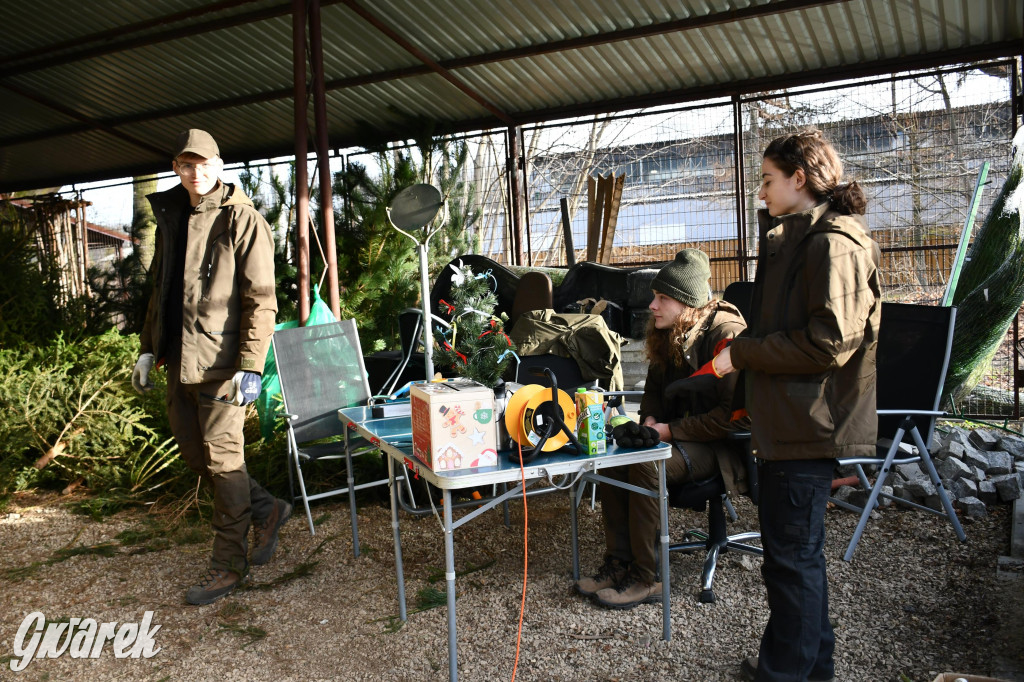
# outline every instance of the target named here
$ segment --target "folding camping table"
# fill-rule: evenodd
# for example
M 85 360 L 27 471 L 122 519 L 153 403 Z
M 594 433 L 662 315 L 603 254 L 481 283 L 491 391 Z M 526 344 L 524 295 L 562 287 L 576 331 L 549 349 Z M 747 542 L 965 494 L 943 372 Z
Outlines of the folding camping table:
M 507 500 L 522 495 L 525 487 L 561 476 L 570 481 L 531 492 L 568 491 L 571 496 L 570 513 L 572 528 L 572 570 L 574 580 L 579 580 L 578 526 L 577 509 L 587 483 L 599 481 L 658 498 L 660 504 L 661 528 L 659 533 L 662 581 L 663 639 L 671 640 L 667 522 L 668 516 L 665 462 L 672 454 L 667 442 L 648 449 L 628 449 L 609 444 L 607 454 L 595 456 L 580 456 L 557 451 L 538 455 L 521 471 L 519 465 L 508 461 L 507 452 L 499 452 L 497 466 L 434 472 L 413 454 L 410 415 L 374 417 L 370 406 L 339 409 L 339 419 L 346 423 L 345 437 L 348 448 L 352 432 L 374 445 L 387 455 L 400 619 L 407 619 L 399 521 L 398 488 L 395 484 L 395 466 L 403 467 L 437 487 L 442 491 L 448 620 L 449 674 L 451 682 L 457 681 L 457 649 L 455 607 L 455 580 L 453 531 Z M 659 491 L 649 490 L 600 475 L 599 469 L 648 462 L 655 462 L 659 473 Z M 452 490 L 495 484 L 516 485 L 498 495 L 479 502 L 479 506 L 456 520 L 452 518 Z

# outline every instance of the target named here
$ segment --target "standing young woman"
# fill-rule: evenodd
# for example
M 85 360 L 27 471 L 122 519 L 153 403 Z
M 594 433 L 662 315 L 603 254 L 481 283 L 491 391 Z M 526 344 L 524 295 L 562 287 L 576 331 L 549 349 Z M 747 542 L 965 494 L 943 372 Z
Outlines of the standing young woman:
M 747 678 L 759 681 L 820 682 L 834 678 L 834 636 L 829 619 L 824 537 L 824 517 L 836 458 L 874 453 L 876 437 L 875 356 L 880 315 L 879 252 L 863 218 L 867 201 L 857 183 L 842 184 L 842 164 L 832 145 L 816 129 L 774 139 L 763 154 L 760 196 L 766 207 L 758 212 L 760 241 L 753 309 L 747 335 L 739 337 L 712 361 L 719 374 L 745 369 L 747 376 L 747 408 L 751 417 L 754 454 L 759 461 L 761 539 L 765 551 L 762 572 L 771 613 L 756 656 L 743 660 L 741 668 Z

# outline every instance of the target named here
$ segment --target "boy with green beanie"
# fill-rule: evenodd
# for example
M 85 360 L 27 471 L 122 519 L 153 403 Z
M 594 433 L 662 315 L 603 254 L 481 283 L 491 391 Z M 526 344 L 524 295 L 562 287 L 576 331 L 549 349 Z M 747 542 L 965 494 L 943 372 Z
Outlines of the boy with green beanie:
M 727 438 L 730 432 L 749 429 L 747 418 L 732 421 L 732 398 L 737 375 L 715 382 L 715 390 L 691 400 L 689 396 L 666 397 L 665 388 L 676 380 L 688 377 L 710 360 L 722 346 L 746 328 L 745 322 L 735 306 L 711 297 L 709 258 L 698 249 L 684 249 L 656 275 L 651 285 L 654 294 L 646 336 L 646 355 L 650 363 L 640 408 L 640 423 L 657 430 L 660 440 L 672 444 L 672 455 L 666 464 L 666 480 L 668 484 L 707 479 L 722 473 L 727 491 L 746 492 L 747 484 L 742 455 Z M 601 485 L 600 493 L 606 538 L 605 562 L 595 575 L 578 580 L 575 590 L 608 608 L 627 609 L 642 603 L 661 602 L 662 586 L 656 579 L 655 542 L 660 519 L 657 499 L 614 486 Z M 650 462 L 605 470 L 604 475 L 647 489 L 658 489 L 657 468 Z

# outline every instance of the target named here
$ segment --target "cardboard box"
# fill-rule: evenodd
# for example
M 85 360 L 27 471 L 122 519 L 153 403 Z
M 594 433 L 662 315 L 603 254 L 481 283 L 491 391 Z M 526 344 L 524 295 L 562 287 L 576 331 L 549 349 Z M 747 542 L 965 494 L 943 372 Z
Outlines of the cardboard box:
M 492 389 L 467 379 L 453 379 L 442 382 L 416 383 L 410 389 L 413 453 L 435 472 L 497 465 L 497 459 L 494 394 Z

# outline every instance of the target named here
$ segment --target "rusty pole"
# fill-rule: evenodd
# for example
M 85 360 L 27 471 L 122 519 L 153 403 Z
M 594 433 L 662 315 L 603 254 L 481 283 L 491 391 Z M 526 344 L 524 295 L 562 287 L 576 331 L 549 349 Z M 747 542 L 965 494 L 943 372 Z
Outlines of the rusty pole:
M 305 325 L 310 313 L 310 275 L 308 230 L 309 214 L 309 203 L 307 169 L 307 133 L 306 86 L 306 0 L 292 0 L 293 22 L 293 82 L 295 145 L 295 186 L 298 299 L 300 325 Z
M 337 266 L 336 240 L 333 207 L 332 180 L 330 169 L 329 142 L 323 63 L 321 18 L 320 11 L 320 0 L 310 0 L 309 26 L 310 30 L 310 59 L 314 89 L 314 111 L 317 145 L 317 165 L 319 173 L 320 199 L 326 256 L 328 298 L 331 309 L 336 319 L 340 319 L 339 285 Z
M 513 265 L 523 265 L 523 242 L 521 208 L 521 194 L 519 178 L 519 129 L 515 126 L 510 126 L 507 130 L 508 141 L 506 154 L 508 179 L 509 183 L 510 211 L 512 223 L 511 228 L 511 234 L 513 249 Z

